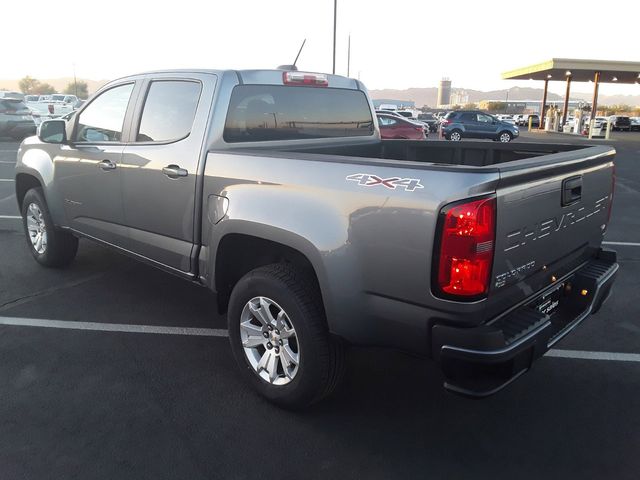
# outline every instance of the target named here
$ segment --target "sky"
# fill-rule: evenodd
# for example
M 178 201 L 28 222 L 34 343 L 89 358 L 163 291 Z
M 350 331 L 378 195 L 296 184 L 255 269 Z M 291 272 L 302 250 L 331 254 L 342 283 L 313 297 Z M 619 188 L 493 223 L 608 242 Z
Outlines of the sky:
M 68 0 L 19 2 L 15 0 L 4 0 L 2 17 L 22 19 L 2 23 L 0 42 L 4 46 L 0 60 L 0 79 L 16 79 L 26 75 L 46 79 L 73 76 L 74 65 L 78 78 L 108 80 L 147 70 L 167 68 L 271 68 L 292 62 L 303 39 L 307 40 L 298 63 L 299 70 L 332 72 L 333 0 L 182 0 L 178 1 L 118 0 Z M 640 0 L 619 0 L 610 4 L 599 0 L 568 1 L 564 0 L 459 0 L 455 2 L 432 0 L 338 0 L 337 57 L 336 73 L 347 75 L 347 36 L 351 35 L 351 77 L 360 77 L 369 89 L 423 87 L 435 86 L 442 77 L 452 78 L 453 87 L 488 90 L 519 86 L 541 87 L 541 82 L 500 80 L 501 72 L 556 57 L 640 61 L 637 21 L 640 16 Z M 602 94 L 640 94 L 640 85 L 602 85 Z M 550 91 L 564 93 L 564 83 L 551 81 Z M 589 84 L 575 84 L 572 90 L 590 92 Z M 598 30 L 593 41 L 591 33 L 594 24 Z

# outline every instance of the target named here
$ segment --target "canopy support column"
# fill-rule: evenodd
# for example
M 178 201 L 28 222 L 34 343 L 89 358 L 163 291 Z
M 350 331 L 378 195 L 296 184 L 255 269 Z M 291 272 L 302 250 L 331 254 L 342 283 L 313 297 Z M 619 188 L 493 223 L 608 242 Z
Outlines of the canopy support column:
M 597 113 L 597 106 L 598 96 L 600 77 L 601 73 L 598 71 L 596 71 L 594 77 L 594 88 L 592 102 L 592 108 L 590 117 L 589 128 L 589 139 L 592 139 L 592 134 L 593 126 L 595 122 L 595 118 Z
M 570 74 L 569 76 L 568 74 L 566 81 L 566 88 L 563 108 L 562 125 L 564 126 L 566 123 L 566 121 L 568 113 L 568 106 L 570 94 L 571 78 Z
M 549 80 L 545 78 L 543 97 L 541 105 L 540 113 L 539 130 L 543 130 L 544 128 L 545 111 L 547 99 L 548 89 L 548 84 Z

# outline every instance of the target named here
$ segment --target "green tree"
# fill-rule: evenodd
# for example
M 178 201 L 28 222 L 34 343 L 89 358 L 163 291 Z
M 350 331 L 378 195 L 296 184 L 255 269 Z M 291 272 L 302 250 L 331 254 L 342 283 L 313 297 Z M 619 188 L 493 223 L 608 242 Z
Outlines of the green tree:
M 507 104 L 504 102 L 487 102 L 487 106 L 486 107 L 487 111 L 492 112 L 501 112 L 506 111 Z
M 468 103 L 467 103 L 462 107 L 466 110 L 474 110 L 478 108 L 477 104 L 472 102 Z
M 47 83 L 44 83 L 38 82 L 38 84 L 34 87 L 32 92 L 33 94 L 44 95 L 57 93 L 56 89 L 51 85 Z
M 63 93 L 72 95 L 76 95 L 78 98 L 85 99 L 88 97 L 88 85 L 86 81 L 80 80 L 76 82 L 70 82 L 65 88 Z
M 40 82 L 36 79 L 29 76 L 26 76 L 19 81 L 19 88 L 22 93 L 27 94 L 31 94 L 35 93 L 34 90 L 39 84 Z

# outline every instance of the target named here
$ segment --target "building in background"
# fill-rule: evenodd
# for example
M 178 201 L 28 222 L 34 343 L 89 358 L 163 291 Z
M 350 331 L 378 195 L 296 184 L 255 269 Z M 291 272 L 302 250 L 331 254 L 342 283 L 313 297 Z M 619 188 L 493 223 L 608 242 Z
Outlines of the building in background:
M 520 113 L 531 114 L 539 114 L 540 112 L 541 101 L 539 99 L 535 100 L 526 100 L 508 101 L 495 99 L 493 100 L 483 100 L 478 103 L 478 108 L 482 110 L 489 110 L 489 104 L 501 104 L 504 107 L 494 113 L 516 114 Z M 569 100 L 568 105 L 569 114 L 573 114 L 574 110 L 579 108 L 581 109 L 591 104 L 583 100 Z M 547 101 L 547 107 L 554 106 L 562 110 L 563 106 L 563 101 Z
M 469 94 L 464 90 L 456 90 L 451 94 L 450 103 L 452 105 L 464 105 L 469 103 Z
M 372 99 L 375 108 L 378 109 L 382 104 L 389 105 L 395 105 L 398 110 L 405 109 L 415 109 L 415 101 L 405 100 L 383 99 Z
M 447 106 L 451 103 L 451 80 L 447 78 L 443 78 L 439 83 L 438 88 L 437 107 L 441 108 Z

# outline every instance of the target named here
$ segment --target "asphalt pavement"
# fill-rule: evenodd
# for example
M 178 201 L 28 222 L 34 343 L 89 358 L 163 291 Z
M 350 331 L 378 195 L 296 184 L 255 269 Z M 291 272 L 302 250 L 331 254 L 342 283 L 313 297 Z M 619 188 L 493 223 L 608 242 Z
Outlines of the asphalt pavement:
M 204 289 L 82 240 L 76 261 L 67 270 L 43 270 L 29 257 L 11 182 L 18 143 L 0 142 L 0 479 L 233 479 L 398 478 L 637 479 L 640 468 L 640 310 L 638 303 L 640 268 L 640 133 L 615 133 L 617 180 L 612 221 L 605 240 L 619 251 L 621 267 L 613 296 L 598 314 L 589 318 L 511 387 L 485 400 L 470 400 L 443 392 L 439 370 L 424 360 L 386 349 L 354 348 L 349 351 L 347 381 L 332 397 L 303 414 L 283 411 L 262 400 L 240 379 L 224 333 L 225 319 L 216 313 L 214 295 Z M 584 139 L 524 132 L 519 141 L 560 141 L 586 143 Z

